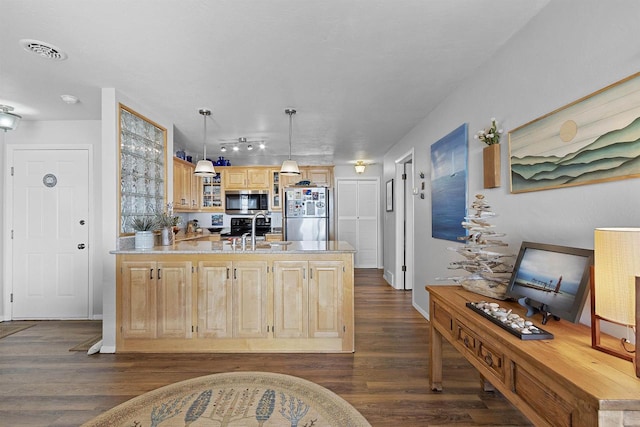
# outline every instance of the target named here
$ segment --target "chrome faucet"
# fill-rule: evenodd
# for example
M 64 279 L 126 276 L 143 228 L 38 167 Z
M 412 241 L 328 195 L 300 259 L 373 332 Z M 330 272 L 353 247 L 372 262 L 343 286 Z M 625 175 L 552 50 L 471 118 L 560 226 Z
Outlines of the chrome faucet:
M 254 214 L 252 218 L 251 229 L 251 240 L 252 250 L 256 250 L 256 219 L 260 216 L 262 216 L 266 220 L 268 212 L 266 211 L 259 211 Z

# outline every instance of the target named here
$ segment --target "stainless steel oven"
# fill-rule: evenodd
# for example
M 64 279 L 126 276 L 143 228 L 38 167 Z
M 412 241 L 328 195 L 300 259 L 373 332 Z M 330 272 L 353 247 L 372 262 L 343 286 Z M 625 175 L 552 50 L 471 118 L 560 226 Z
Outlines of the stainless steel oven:
M 251 214 L 260 211 L 264 211 L 268 210 L 269 197 L 268 190 L 225 190 L 225 210 L 227 214 Z

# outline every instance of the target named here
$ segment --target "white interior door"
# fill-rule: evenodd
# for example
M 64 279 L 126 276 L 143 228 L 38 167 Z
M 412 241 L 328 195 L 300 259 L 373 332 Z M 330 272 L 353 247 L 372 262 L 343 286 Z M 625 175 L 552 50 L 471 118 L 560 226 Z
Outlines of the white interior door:
M 378 221 L 379 199 L 379 185 L 377 180 L 345 180 L 339 179 L 337 185 L 337 191 L 338 197 L 337 204 L 338 240 L 348 241 L 357 251 L 354 258 L 355 268 L 377 268 L 378 256 Z
M 25 150 L 16 149 L 13 153 L 12 202 L 12 319 L 43 319 L 88 318 L 89 314 L 88 198 L 88 150 L 49 149 Z

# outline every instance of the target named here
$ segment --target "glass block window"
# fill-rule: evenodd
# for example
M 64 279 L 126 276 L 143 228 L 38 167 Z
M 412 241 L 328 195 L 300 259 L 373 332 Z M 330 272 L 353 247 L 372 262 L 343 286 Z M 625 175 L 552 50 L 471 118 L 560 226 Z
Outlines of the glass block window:
M 151 216 L 163 212 L 166 204 L 166 129 L 140 115 L 134 111 L 120 104 L 119 117 L 120 161 L 119 169 L 120 173 L 120 234 L 129 234 L 135 232 L 131 226 L 131 218 L 138 216 Z

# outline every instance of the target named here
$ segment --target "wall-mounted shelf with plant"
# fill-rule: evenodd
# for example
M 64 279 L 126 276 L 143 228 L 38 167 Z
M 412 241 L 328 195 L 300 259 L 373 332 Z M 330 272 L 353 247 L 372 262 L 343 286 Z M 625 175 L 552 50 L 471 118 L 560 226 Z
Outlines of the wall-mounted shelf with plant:
M 500 161 L 500 147 L 499 143 L 503 130 L 498 128 L 498 124 L 495 118 L 491 118 L 491 124 L 489 128 L 478 131 L 474 136 L 474 139 L 477 139 L 483 142 L 487 145 L 483 150 L 483 166 L 484 188 L 495 188 L 500 186 L 500 170 L 501 166 Z

